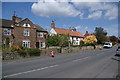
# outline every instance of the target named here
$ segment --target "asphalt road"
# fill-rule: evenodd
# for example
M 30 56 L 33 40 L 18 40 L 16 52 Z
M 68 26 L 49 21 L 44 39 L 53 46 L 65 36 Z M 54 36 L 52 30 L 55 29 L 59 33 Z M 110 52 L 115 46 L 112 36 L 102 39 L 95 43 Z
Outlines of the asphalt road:
M 6 78 L 115 78 L 118 74 L 118 64 L 120 64 L 120 62 L 119 57 L 114 56 L 116 48 L 117 47 L 114 47 L 110 49 L 97 50 L 87 51 L 78 52 L 74 53 L 66 53 L 57 55 L 53 58 L 49 56 L 45 56 L 34 58 L 24 59 L 9 61 L 3 61 L 3 65 L 2 63 L 3 69 L 2 67 L 3 73 L 3 77 Z

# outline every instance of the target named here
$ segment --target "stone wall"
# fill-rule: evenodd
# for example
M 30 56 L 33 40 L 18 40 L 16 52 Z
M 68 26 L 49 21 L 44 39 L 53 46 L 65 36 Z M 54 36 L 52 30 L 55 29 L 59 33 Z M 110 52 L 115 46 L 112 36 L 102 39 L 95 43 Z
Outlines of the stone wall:
M 81 47 L 81 48 L 80 47 L 70 47 L 69 49 L 68 47 L 64 47 L 64 48 L 62 48 L 62 53 L 80 52 L 80 51 L 85 51 L 85 50 L 93 50 L 95 48 L 91 46 L 87 46 L 87 47 Z M 59 54 L 60 53 L 60 47 L 50 47 L 51 48 L 43 49 L 43 50 L 41 50 L 41 52 L 40 52 L 40 56 L 42 56 L 42 55 L 50 55 L 50 53 L 53 50 L 55 51 L 55 54 Z M 7 53 L 2 55 L 4 60 L 10 60 L 10 59 L 18 59 L 18 58 L 23 58 L 22 56 L 20 56 L 20 54 L 17 53 L 17 52 L 10 52 L 10 53 Z M 101 49 L 102 46 L 96 46 L 96 49 Z M 25 57 L 25 56 L 24 57 Z
M 51 50 L 55 50 L 56 55 L 56 54 L 61 52 L 62 53 L 78 52 L 83 50 L 93 50 L 94 48 L 93 46 L 86 46 L 86 47 L 70 47 L 69 49 L 68 47 L 63 47 L 62 50 L 60 49 L 60 47 L 50 47 L 50 48 L 48 48 L 46 50 L 45 49 L 41 51 L 41 55 L 44 55 L 45 54 L 46 55 L 50 54 L 50 52 Z M 102 46 L 96 46 L 96 49 L 101 49 L 102 48 Z M 60 50 L 61 50 L 61 51 Z M 62 52 L 61 51 L 62 51 Z

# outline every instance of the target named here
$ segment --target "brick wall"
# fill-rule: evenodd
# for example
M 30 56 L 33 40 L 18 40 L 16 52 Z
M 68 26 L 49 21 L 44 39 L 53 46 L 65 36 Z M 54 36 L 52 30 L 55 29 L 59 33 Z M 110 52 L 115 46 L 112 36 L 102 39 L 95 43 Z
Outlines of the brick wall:
M 14 28 L 14 37 L 15 35 L 14 41 L 14 45 L 17 45 L 22 46 L 22 41 L 25 40 L 29 40 L 30 42 L 30 48 L 36 48 L 36 33 L 35 35 L 36 31 L 34 28 L 26 28 L 19 26 L 18 26 Z M 29 30 L 30 31 L 30 35 L 28 36 L 24 36 L 23 33 L 24 30 Z

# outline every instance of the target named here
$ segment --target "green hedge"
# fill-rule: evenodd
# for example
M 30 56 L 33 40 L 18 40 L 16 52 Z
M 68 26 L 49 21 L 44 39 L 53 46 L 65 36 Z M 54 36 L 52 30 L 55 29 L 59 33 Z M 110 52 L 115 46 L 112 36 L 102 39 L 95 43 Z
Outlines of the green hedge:
M 24 48 L 18 51 L 18 53 L 22 56 L 26 57 L 27 56 L 39 56 L 41 51 L 39 49 L 35 48 L 35 49 L 28 48 Z

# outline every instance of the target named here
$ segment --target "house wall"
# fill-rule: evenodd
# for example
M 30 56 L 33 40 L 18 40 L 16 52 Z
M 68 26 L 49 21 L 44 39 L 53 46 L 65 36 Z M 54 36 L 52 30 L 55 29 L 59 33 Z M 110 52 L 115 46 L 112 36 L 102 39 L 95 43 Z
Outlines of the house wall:
M 80 45 L 80 41 L 84 39 L 82 37 L 70 36 L 70 42 L 72 43 L 73 42 L 73 45 Z M 48 34 L 53 35 L 53 34 L 57 34 L 57 32 L 54 30 L 54 28 L 53 28 L 50 30 L 50 33 Z M 74 42 L 73 41 L 74 41 Z
M 37 31 L 36 34 L 36 42 L 39 42 L 39 48 L 41 48 L 41 42 L 45 42 L 46 44 L 47 33 L 45 32 Z M 43 33 L 43 37 L 39 37 L 38 34 L 39 32 Z
M 57 33 L 53 28 L 51 29 L 49 34 L 52 35 L 57 34 Z
M 30 48 L 36 48 L 36 44 L 37 40 L 39 42 L 47 42 L 44 40 L 46 40 L 44 35 L 47 35 L 47 33 L 43 32 L 43 37 L 41 38 L 38 37 L 37 34 L 38 33 L 35 28 L 31 27 L 24 27 L 21 25 L 19 26 L 13 26 L 15 27 L 11 29 L 11 35 L 4 35 L 4 28 L 0 28 L 1 31 L 2 29 L 2 43 L 5 44 L 6 38 L 9 38 L 10 40 L 10 45 L 23 46 L 23 41 L 30 41 Z M 24 36 L 23 32 L 24 34 L 24 30 L 29 30 L 30 31 L 30 35 L 28 36 Z M 12 37 L 14 36 L 14 38 Z M 13 36 L 12 35 L 13 33 Z
M 70 41 L 74 43 L 72 44 L 75 45 L 80 45 L 80 41 L 84 39 L 81 37 L 70 36 Z M 73 41 L 74 41 L 75 42 L 73 42 Z
M 11 47 L 13 43 L 13 35 L 12 37 L 13 32 L 13 28 L 8 28 L 11 29 L 11 35 L 4 35 L 4 28 L 1 28 L 2 36 L 1 34 L 2 38 L 2 43 L 5 44 L 6 44 L 6 40 L 8 37 L 10 41 L 9 42 L 9 46 Z
M 30 48 L 36 48 L 36 33 L 35 35 L 36 31 L 34 28 L 30 27 L 26 28 L 28 27 L 16 26 L 14 28 L 14 37 L 15 35 L 14 41 L 14 45 L 17 45 L 22 46 L 23 44 L 23 40 L 27 40 L 30 41 Z M 29 30 L 30 31 L 30 35 L 28 36 L 24 36 L 23 33 L 24 30 Z

